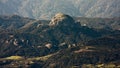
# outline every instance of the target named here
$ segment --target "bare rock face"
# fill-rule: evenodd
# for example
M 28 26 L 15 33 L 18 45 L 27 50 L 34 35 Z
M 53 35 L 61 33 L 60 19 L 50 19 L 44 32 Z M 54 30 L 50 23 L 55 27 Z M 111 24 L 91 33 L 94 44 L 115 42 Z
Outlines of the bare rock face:
M 68 15 L 62 14 L 63 13 L 58 13 L 51 19 L 51 23 L 50 21 L 49 26 L 57 26 L 57 25 L 61 26 L 59 25 L 64 26 L 70 26 L 74 24 L 75 23 L 73 19 L 73 18 Z
M 53 45 L 49 43 L 44 46 L 47 47 L 49 50 L 52 46 Z

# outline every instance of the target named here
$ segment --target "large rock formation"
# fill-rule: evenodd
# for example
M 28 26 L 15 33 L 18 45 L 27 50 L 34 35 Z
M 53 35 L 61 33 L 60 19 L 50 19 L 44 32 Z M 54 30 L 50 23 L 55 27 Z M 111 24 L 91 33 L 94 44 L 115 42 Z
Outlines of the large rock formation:
M 59 25 L 69 26 L 73 24 L 74 24 L 74 22 L 73 18 L 68 15 L 60 13 L 57 13 L 51 20 L 50 24 L 48 25 L 52 26 Z

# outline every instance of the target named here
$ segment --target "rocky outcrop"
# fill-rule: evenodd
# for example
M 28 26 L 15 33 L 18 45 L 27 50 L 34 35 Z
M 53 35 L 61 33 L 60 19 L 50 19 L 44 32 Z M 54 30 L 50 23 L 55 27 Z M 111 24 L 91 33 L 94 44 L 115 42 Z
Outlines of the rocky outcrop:
M 55 26 L 59 25 L 60 27 L 60 25 L 65 26 L 69 26 L 74 24 L 75 22 L 72 17 L 71 17 L 68 15 L 62 13 L 58 13 L 50 20 L 52 21 L 48 24 L 51 26 Z

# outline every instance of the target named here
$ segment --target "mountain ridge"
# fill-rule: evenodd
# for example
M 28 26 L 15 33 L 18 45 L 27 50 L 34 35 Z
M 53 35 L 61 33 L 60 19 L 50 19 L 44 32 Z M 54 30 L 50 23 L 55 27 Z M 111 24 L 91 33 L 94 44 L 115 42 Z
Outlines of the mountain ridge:
M 120 0 L 103 0 L 105 1 L 101 0 L 75 0 L 77 1 L 71 0 L 65 0 L 67 1 L 62 0 L 58 1 L 59 0 L 55 1 L 51 0 L 44 1 L 46 0 L 33 0 L 35 1 L 29 0 L 22 1 L 20 0 L 10 0 L 12 1 L 6 0 L 1 0 L 0 3 L 1 3 L 0 6 L 0 15 L 13 14 L 17 14 L 21 16 L 24 16 L 32 18 L 41 19 L 49 19 L 55 15 L 53 14 L 59 13 L 57 12 L 62 12 L 62 13 L 77 17 L 79 16 L 84 17 L 98 17 L 107 18 L 120 17 L 120 10 L 119 6 L 120 8 L 119 2 L 120 4 Z M 12 11 L 9 11 L 10 10 Z
M 60 13 L 58 13 L 49 21 L 42 20 L 38 20 L 21 17 L 16 15 L 8 16 L 1 16 L 0 19 L 0 23 L 1 27 L 6 26 L 6 28 L 3 28 L 4 30 L 0 32 L 0 67 L 5 68 L 11 67 L 12 68 L 17 67 L 24 68 L 28 67 L 33 68 L 69 68 L 73 67 L 84 68 L 89 67 L 93 68 L 94 67 L 99 67 L 101 64 L 103 68 L 110 65 L 110 67 L 108 68 L 111 68 L 111 64 L 112 62 L 113 68 L 118 67 L 119 67 L 120 58 L 120 31 L 107 28 L 106 27 L 99 29 L 92 28 L 90 25 L 88 28 L 88 24 L 92 23 L 93 24 L 97 22 L 101 22 L 102 20 L 102 24 L 109 25 L 107 24 L 113 23 L 117 20 L 117 24 L 119 24 L 119 22 L 118 18 L 105 19 L 100 19 L 102 18 L 97 19 L 93 18 L 92 20 L 88 18 L 73 18 L 69 15 Z M 7 31 L 8 29 L 12 24 L 13 25 L 15 26 L 11 28 L 14 30 L 12 30 Z M 7 21 L 8 22 L 10 23 L 8 25 Z M 81 22 L 83 23 L 81 25 L 80 21 Z M 100 24 L 101 27 L 101 23 L 96 23 Z

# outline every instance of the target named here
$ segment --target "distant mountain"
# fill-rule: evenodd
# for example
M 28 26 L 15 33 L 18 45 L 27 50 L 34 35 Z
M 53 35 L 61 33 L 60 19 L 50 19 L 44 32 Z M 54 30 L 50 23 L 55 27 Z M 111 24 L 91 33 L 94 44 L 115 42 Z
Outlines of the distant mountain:
M 116 18 L 90 18 L 78 17 L 73 18 L 78 22 L 80 22 L 82 26 L 87 26 L 91 28 L 100 29 L 107 29 L 112 30 L 110 29 L 116 30 L 120 30 L 120 17 Z
M 14 15 L 12 14 L 17 14 L 20 6 L 22 2 L 21 0 L 16 0 L 18 1 L 14 0 L 9 1 L 11 0 L 0 0 L 0 15 L 12 15 L 10 14 Z
M 116 17 L 120 17 L 120 7 L 119 9 L 120 5 L 120 0 L 33 0 L 35 1 L 31 0 L 23 0 L 25 1 L 19 0 L 0 0 L 0 13 L 1 15 L 14 14 L 18 14 L 22 16 L 25 16 L 33 18 L 42 19 L 49 19 L 57 13 L 60 12 L 73 16 L 77 16 L 90 17 L 102 17 L 107 18 Z

